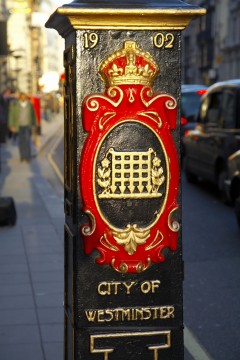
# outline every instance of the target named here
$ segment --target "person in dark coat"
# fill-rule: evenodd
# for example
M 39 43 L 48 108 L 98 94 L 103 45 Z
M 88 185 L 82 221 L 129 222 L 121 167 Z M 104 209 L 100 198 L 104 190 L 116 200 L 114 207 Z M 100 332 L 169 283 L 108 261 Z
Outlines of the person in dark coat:
M 18 139 L 20 158 L 21 161 L 30 161 L 31 157 L 31 137 L 32 129 L 36 127 L 37 123 L 37 120 L 34 108 L 32 104 L 25 93 L 21 93 L 18 100 L 15 101 L 10 104 L 8 119 L 8 125 L 12 132 L 18 132 Z
M 7 138 L 8 126 L 8 103 L 3 94 L 0 94 L 0 143 L 5 143 Z

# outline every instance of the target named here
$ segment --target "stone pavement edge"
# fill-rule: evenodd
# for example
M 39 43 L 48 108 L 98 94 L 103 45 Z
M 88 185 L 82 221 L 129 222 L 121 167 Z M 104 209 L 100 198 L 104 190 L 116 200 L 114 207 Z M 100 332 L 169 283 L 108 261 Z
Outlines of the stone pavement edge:
M 52 186 L 43 175 L 39 157 L 35 155 L 30 163 L 20 162 L 17 145 L 10 140 L 1 146 L 0 196 L 10 196 L 14 198 L 17 211 L 17 224 L 12 227 L 0 227 L 0 360 L 58 360 L 63 359 L 63 283 L 64 269 L 63 236 L 64 218 L 63 201 L 53 190 Z M 63 114 L 56 114 L 51 122 L 42 121 L 41 146 L 37 149 L 33 147 L 36 155 L 50 140 L 63 124 Z

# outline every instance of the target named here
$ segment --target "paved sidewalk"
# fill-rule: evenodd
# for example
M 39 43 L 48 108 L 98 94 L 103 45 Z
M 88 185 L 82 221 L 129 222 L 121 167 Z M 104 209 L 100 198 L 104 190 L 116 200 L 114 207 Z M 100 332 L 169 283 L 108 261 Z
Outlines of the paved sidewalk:
M 43 176 L 39 157 L 34 157 L 30 163 L 19 162 L 18 147 L 10 141 L 0 147 L 2 156 L 0 178 L 0 196 L 13 196 L 16 205 L 18 217 L 16 227 L 0 227 L 0 360 L 63 360 L 63 271 L 64 267 L 63 254 L 63 234 L 64 216 L 62 199 L 54 193 L 53 189 L 48 181 Z M 59 128 L 63 122 L 63 117 L 61 113 L 49 123 L 43 122 L 42 127 L 41 146 L 44 146 Z

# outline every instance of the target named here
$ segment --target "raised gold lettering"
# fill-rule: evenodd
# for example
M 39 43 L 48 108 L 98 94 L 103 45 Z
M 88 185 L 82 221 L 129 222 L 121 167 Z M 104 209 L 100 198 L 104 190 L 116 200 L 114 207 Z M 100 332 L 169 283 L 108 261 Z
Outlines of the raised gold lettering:
M 163 319 L 173 318 L 175 317 L 174 313 L 174 309 L 175 310 L 173 306 L 168 306 L 164 307 L 160 307 L 160 318 Z
M 113 283 L 114 289 L 114 294 L 117 295 L 118 293 L 118 286 L 122 283 L 120 282 L 115 282 Z
M 102 282 L 98 284 L 98 294 L 103 295 L 110 295 L 109 283 L 106 282 Z
M 159 288 L 160 282 L 159 280 L 152 280 L 150 281 L 146 281 L 141 284 L 141 289 L 142 293 L 146 294 L 150 292 L 153 293 L 155 293 L 156 289 Z
M 147 307 L 125 308 L 106 309 L 92 310 L 86 310 L 85 312 L 88 322 L 96 322 L 98 323 L 116 321 L 133 321 L 142 320 L 146 321 L 150 319 L 154 320 L 158 319 L 162 319 L 162 320 L 176 317 L 175 316 L 175 310 L 174 306 L 162 306 L 158 307 Z
M 157 319 L 157 310 L 158 312 L 159 308 L 155 307 L 151 310 L 153 310 L 153 319 Z
M 161 307 L 160 310 L 160 317 L 161 319 L 168 318 L 167 313 L 167 307 Z
M 175 310 L 174 306 L 169 306 L 168 308 L 168 312 L 169 318 L 172 317 L 170 318 L 175 318 L 175 313 L 174 315 Z
M 153 280 L 151 281 L 152 287 L 152 293 L 155 293 L 155 289 L 159 288 L 160 282 L 159 280 Z
M 108 322 L 112 321 L 114 316 L 113 317 L 113 312 L 112 311 L 107 309 L 106 311 L 105 309 L 105 314 L 108 315 L 110 315 L 110 317 L 105 319 L 106 322 Z
M 105 313 L 104 310 L 99 310 L 97 311 L 98 315 L 98 318 L 97 316 L 98 322 L 103 322 L 106 320 L 100 317 L 103 316 L 104 316 Z
M 84 48 L 89 48 L 91 49 L 95 47 L 98 43 L 98 34 L 94 33 L 86 33 L 83 35 L 84 39 Z
M 141 309 L 135 309 L 136 313 L 136 319 L 139 319 L 139 315 L 140 316 L 140 320 L 143 320 L 143 310 Z
M 130 294 L 130 289 L 133 288 L 131 287 L 137 283 L 135 282 L 130 282 L 130 284 L 128 284 L 125 282 L 123 282 L 123 284 L 126 288 L 127 289 L 126 293 L 129 294 Z
M 141 286 L 141 290 L 144 294 L 149 293 L 151 289 L 151 285 L 149 281 L 146 281 L 142 283 Z
M 143 312 L 144 314 L 145 312 L 145 317 L 143 313 L 143 319 L 143 320 L 147 320 L 151 318 L 151 310 L 148 308 L 143 308 Z
M 122 309 L 122 320 L 123 322 L 126 316 L 128 321 L 131 320 L 131 316 L 130 309 L 125 309 L 127 310 Z
M 86 316 L 89 322 L 94 322 L 95 320 L 96 315 L 96 311 L 86 310 L 88 311 L 85 311 Z
M 167 33 L 166 35 L 162 33 L 158 33 L 154 36 L 153 41 L 154 46 L 160 49 L 162 48 L 169 49 L 173 48 L 173 43 L 175 39 L 174 35 L 171 33 Z
M 117 294 L 121 291 L 124 291 L 127 295 L 131 294 L 131 291 L 132 287 L 137 285 L 137 282 L 133 281 L 129 282 L 104 282 L 106 281 L 99 283 L 97 289 L 98 294 L 103 296 L 108 295 L 119 295 Z
M 114 309 L 114 313 L 115 317 L 114 319 L 117 321 L 119 320 L 119 309 Z

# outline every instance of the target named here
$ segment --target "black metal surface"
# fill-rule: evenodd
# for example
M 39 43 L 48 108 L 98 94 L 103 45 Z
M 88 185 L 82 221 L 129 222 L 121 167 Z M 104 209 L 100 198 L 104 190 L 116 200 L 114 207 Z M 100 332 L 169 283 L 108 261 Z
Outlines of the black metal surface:
M 98 66 L 107 55 L 120 48 L 125 40 L 135 40 L 144 51 L 149 51 L 160 66 L 160 72 L 154 83 L 154 92 L 163 91 L 170 93 L 179 100 L 180 84 L 180 32 L 173 31 L 175 38 L 174 47 L 167 51 L 158 49 L 153 46 L 152 38 L 157 33 L 153 31 L 96 31 L 99 38 L 98 46 L 92 49 L 84 48 L 83 37 L 86 32 L 80 30 L 66 38 L 67 55 L 65 64 L 68 75 L 66 93 L 68 103 L 65 123 L 65 165 L 67 173 L 68 184 L 65 189 L 65 202 L 69 211 L 66 218 L 65 255 L 65 360 L 92 360 L 103 360 L 104 353 L 90 352 L 90 337 L 94 335 L 104 336 L 95 341 L 95 348 L 114 348 L 113 353 L 109 353 L 109 360 L 136 359 L 140 360 L 155 359 L 153 350 L 149 350 L 149 346 L 166 342 L 166 335 L 150 335 L 157 331 L 171 331 L 171 348 L 159 350 L 159 359 L 183 360 L 182 301 L 182 270 L 181 239 L 179 235 L 179 250 L 175 252 L 165 251 L 166 258 L 165 262 L 153 265 L 147 270 L 140 274 L 121 274 L 112 269 L 110 265 L 101 266 L 95 263 L 96 254 L 85 255 L 83 248 L 79 225 L 86 222 L 81 211 L 81 195 L 78 199 L 78 169 L 80 156 L 87 134 L 83 131 L 81 113 L 82 102 L 86 95 L 104 92 L 105 86 L 98 72 Z M 111 143 L 115 141 L 115 145 L 126 148 L 145 149 L 152 144 L 160 154 L 162 149 L 149 129 L 148 133 L 142 125 L 130 124 L 118 128 L 105 139 L 99 152 L 99 160 Z M 130 132 L 129 127 L 133 126 L 140 143 L 128 144 L 124 139 L 124 132 Z M 167 307 L 174 307 L 174 315 L 167 318 L 154 317 L 154 311 L 166 311 Z M 161 285 L 153 292 L 144 293 L 141 288 L 143 283 L 151 283 L 156 281 Z M 148 223 L 148 210 L 143 203 L 133 211 L 142 212 L 141 225 Z M 99 287 L 101 283 L 112 284 L 110 294 L 99 294 Z M 151 314 L 150 319 L 145 320 L 140 317 L 136 318 L 136 310 L 141 312 L 143 307 L 145 316 Z M 172 131 L 177 148 L 179 148 L 179 136 L 178 131 Z M 122 307 L 126 311 L 133 311 L 129 318 L 122 318 Z M 131 289 L 131 293 L 127 294 L 125 284 L 134 283 Z M 101 205 L 106 213 L 110 211 L 105 205 Z M 137 331 L 144 335 L 136 336 Z M 118 334 L 131 334 L 123 337 Z M 117 213 L 111 221 L 115 222 Z M 112 314 L 119 313 L 119 318 Z M 118 139 L 121 132 L 122 141 Z M 73 58 L 68 54 L 75 54 Z
M 65 244 L 65 360 L 104 360 L 104 351 L 100 352 L 96 349 L 112 348 L 113 352 L 108 354 L 109 360 L 136 359 L 140 360 L 157 359 L 148 346 L 166 344 L 166 335 L 160 334 L 154 335 L 156 331 L 171 331 L 171 348 L 158 350 L 159 359 L 183 360 L 182 283 L 182 269 L 181 236 L 179 236 L 178 250 L 174 252 L 165 250 L 166 262 L 153 265 L 142 274 L 121 274 L 112 269 L 110 265 L 99 265 L 95 263 L 96 254 L 86 255 L 83 250 L 83 244 L 80 233 L 80 224 L 86 222 L 81 211 L 81 197 L 78 186 L 78 168 L 82 149 L 87 136 L 82 127 L 82 100 L 89 94 L 104 92 L 105 86 L 98 72 L 99 63 L 109 54 L 122 47 L 124 41 L 129 39 L 137 42 L 139 47 L 149 52 L 159 64 L 160 72 L 154 83 L 154 92 L 164 91 L 172 94 L 179 102 L 180 86 L 180 57 L 181 40 L 179 31 L 172 31 L 175 41 L 172 49 L 167 50 L 155 48 L 152 41 L 156 31 L 93 31 L 98 35 L 99 41 L 98 45 L 91 49 L 85 49 L 83 39 L 86 32 L 80 30 L 70 33 L 66 40 L 65 65 L 66 70 L 65 123 L 65 177 L 67 181 L 65 185 L 66 223 Z M 145 150 L 151 145 L 162 156 L 162 149 L 154 134 L 143 126 L 132 122 L 118 127 L 105 138 L 99 152 L 99 162 L 108 146 L 119 148 Z M 136 204 L 133 213 L 133 219 L 140 219 L 138 224 L 143 225 L 149 223 L 154 206 L 149 210 L 145 203 Z M 157 282 L 160 286 L 154 291 L 144 292 L 143 283 Z M 102 294 L 99 289 L 100 283 L 109 283 L 111 290 L 109 294 Z M 116 225 L 123 226 L 122 215 L 115 214 L 111 219 Z M 179 149 L 179 130 L 171 132 L 177 148 Z M 95 351 L 90 351 L 90 338 L 95 335 L 103 336 L 94 340 Z M 132 143 L 127 141 L 130 131 L 136 134 Z M 128 295 L 125 284 L 134 283 Z M 165 317 L 159 315 L 161 311 L 166 313 L 170 311 L 169 316 Z M 130 311 L 130 315 L 122 315 L 122 309 Z M 109 213 L 109 209 L 101 203 L 105 213 Z M 140 316 L 135 314 L 140 310 Z M 174 310 L 171 317 L 171 308 Z

